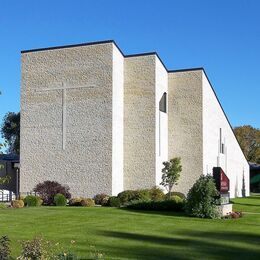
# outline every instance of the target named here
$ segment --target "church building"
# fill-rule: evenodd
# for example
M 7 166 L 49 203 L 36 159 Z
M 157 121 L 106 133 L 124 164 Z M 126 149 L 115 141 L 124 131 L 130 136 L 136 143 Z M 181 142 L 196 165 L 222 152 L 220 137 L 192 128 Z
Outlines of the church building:
M 249 166 L 242 152 L 223 109 L 203 68 L 196 68 L 180 70 L 168 70 L 156 52 L 131 55 L 124 55 L 114 41 L 98 42 L 22 51 L 21 112 L 20 192 L 30 192 L 40 182 L 47 180 L 54 180 L 68 185 L 73 196 L 91 197 L 99 193 L 115 195 L 124 190 L 132 189 L 149 188 L 160 184 L 162 163 L 174 157 L 180 157 L 183 168 L 178 185 L 174 187 L 175 190 L 186 194 L 200 175 L 212 174 L 213 167 L 221 167 L 230 180 L 230 197 L 242 196 L 243 188 L 249 196 Z

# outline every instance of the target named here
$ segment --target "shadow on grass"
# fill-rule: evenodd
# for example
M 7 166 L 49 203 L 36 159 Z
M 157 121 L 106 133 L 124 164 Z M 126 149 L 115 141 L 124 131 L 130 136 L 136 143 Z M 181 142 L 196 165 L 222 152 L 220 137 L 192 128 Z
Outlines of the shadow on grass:
M 260 250 L 257 246 L 260 244 L 260 237 L 256 235 L 242 232 L 212 232 L 202 231 L 198 232 L 185 230 L 176 233 L 171 236 L 167 236 L 147 235 L 135 233 L 112 231 L 104 231 L 100 232 L 100 235 L 116 239 L 116 245 L 109 248 L 107 248 L 107 253 L 113 253 L 119 258 L 130 255 L 129 258 L 152 259 L 238 259 L 260 259 Z
M 140 214 L 138 213 L 153 215 L 159 215 L 168 216 L 185 217 L 191 217 L 189 216 L 183 212 L 166 211 L 160 211 L 144 210 L 139 210 L 126 208 L 122 207 L 124 208 L 118 208 L 121 210 L 130 212 Z
M 244 203 L 232 202 L 231 200 L 231 204 L 232 203 L 235 205 L 251 206 L 259 206 L 260 208 L 260 204 L 250 204 Z

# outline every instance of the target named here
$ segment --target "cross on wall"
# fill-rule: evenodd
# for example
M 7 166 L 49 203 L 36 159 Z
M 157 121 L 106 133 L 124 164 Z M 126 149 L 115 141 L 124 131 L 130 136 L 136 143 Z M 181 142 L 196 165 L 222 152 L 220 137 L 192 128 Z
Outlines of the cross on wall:
M 96 85 L 82 86 L 67 86 L 67 84 L 63 82 L 62 83 L 60 87 L 49 88 L 45 88 L 40 90 L 37 90 L 37 92 L 42 92 L 51 91 L 62 90 L 62 149 L 65 150 L 66 144 L 66 98 L 67 90 L 72 89 L 90 88 L 94 88 L 95 86 Z

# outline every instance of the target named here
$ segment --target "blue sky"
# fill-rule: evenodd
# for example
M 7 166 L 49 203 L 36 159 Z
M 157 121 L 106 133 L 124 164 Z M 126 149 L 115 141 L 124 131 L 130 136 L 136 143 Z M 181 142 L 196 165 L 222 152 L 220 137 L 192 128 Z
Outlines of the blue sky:
M 159 54 L 168 69 L 176 69 L 196 67 L 204 67 L 233 126 L 249 124 L 259 128 L 260 124 L 259 106 L 260 102 L 260 1 L 240 0 L 197 1 L 151 0 L 112 1 L 106 0 L 70 0 L 43 0 L 39 1 L 25 0 L 0 0 L 0 88 L 2 92 L 0 99 L 0 122 L 7 111 L 19 111 L 20 105 L 20 50 L 103 40 L 114 39 L 125 54 L 155 51 Z

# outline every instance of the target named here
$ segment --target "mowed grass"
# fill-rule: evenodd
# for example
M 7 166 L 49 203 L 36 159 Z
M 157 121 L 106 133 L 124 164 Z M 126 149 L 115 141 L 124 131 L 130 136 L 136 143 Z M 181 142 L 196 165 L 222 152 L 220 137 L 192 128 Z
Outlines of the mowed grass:
M 0 210 L 0 235 L 8 235 L 12 241 L 12 250 L 16 257 L 19 251 L 19 241 L 29 239 L 40 235 L 54 243 L 58 242 L 65 247 L 69 248 L 84 259 L 88 258 L 93 246 L 105 255 L 105 259 L 239 259 L 260 259 L 260 214 L 245 214 L 244 218 L 229 220 L 216 220 L 192 218 L 179 214 L 166 212 L 154 213 L 148 212 L 130 211 L 121 209 L 101 207 L 90 208 L 74 207 L 43 207 L 39 208 L 8 209 Z M 253 198 L 235 199 L 240 207 L 242 203 L 251 204 L 247 201 L 254 201 L 251 210 L 248 204 L 247 211 L 257 210 L 254 205 L 259 205 L 260 197 Z M 75 244 L 71 245 L 71 240 L 76 240 Z
M 246 198 L 237 198 L 232 200 L 234 203 L 234 210 L 238 211 L 251 212 L 260 213 L 260 194 L 258 195 L 256 194 Z

